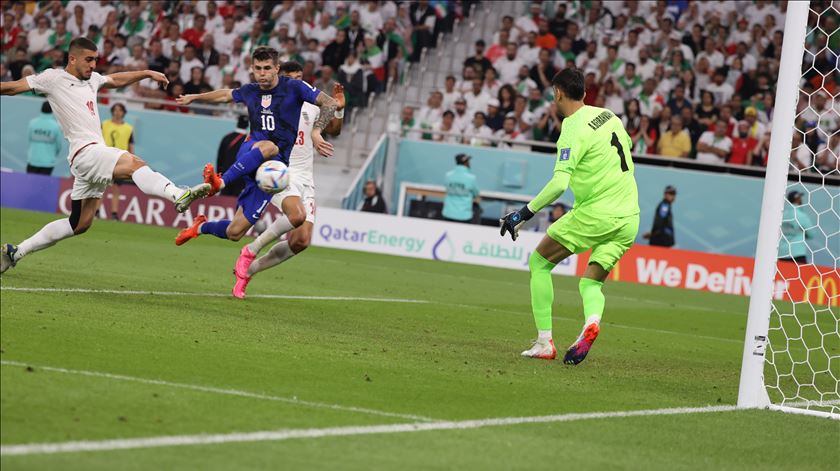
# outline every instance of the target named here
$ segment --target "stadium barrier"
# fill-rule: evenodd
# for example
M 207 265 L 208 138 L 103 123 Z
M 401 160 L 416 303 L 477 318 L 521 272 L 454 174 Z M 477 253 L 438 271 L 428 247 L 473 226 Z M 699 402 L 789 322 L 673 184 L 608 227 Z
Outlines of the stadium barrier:
M 542 233 L 523 231 L 515 244 L 509 237 L 501 238 L 497 229 L 491 227 L 329 208 L 319 208 L 312 243 L 317 246 L 512 269 L 527 270 L 530 253 L 542 237 Z M 702 252 L 635 245 L 625 255 L 610 275 L 613 280 L 738 295 L 749 295 L 752 279 L 753 259 L 748 257 L 713 254 Z M 122 185 L 119 210 L 121 221 L 179 229 L 186 227 L 191 223 L 194 215 L 203 214 L 210 219 L 232 218 L 236 208 L 236 197 L 219 196 L 194 203 L 192 210 L 182 214 L 177 213 L 171 203 L 146 195 L 131 185 Z M 0 172 L 0 206 L 31 210 L 69 214 L 72 179 L 6 172 Z M 840 274 L 836 269 L 826 266 L 780 263 L 774 293 L 776 299 L 836 306 L 840 303 Z M 567 259 L 554 270 L 556 274 L 581 276 L 588 263 L 588 254 Z M 270 223 L 280 212 L 271 205 L 263 218 Z M 107 218 L 106 203 L 100 209 L 100 217 Z M 108 201 L 112 194 L 107 190 L 102 201 Z

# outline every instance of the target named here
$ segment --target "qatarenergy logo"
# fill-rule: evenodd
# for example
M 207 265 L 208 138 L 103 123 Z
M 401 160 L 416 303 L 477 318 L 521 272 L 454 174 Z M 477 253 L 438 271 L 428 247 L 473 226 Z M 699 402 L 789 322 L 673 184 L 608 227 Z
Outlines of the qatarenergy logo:
M 319 234 L 326 242 L 348 242 L 371 246 L 381 246 L 399 249 L 411 254 L 420 253 L 423 249 L 426 241 L 422 238 L 388 234 L 376 229 L 371 229 L 364 231 L 355 230 L 345 227 L 339 227 L 325 224 L 319 228 Z

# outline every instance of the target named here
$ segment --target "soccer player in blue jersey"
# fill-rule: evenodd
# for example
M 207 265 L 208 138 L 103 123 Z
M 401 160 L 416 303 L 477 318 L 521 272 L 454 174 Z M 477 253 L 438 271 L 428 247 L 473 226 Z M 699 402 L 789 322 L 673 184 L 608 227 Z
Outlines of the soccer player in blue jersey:
M 260 190 L 254 179 L 255 172 L 264 161 L 271 159 L 279 160 L 288 165 L 290 153 L 295 143 L 302 104 L 306 102 L 317 105 L 320 109 L 319 117 L 314 126 L 322 130 L 326 128 L 336 111 L 338 105 L 335 99 L 302 81 L 279 75 L 279 53 L 272 48 L 262 46 L 255 49 L 252 55 L 252 69 L 256 82 L 245 85 L 237 89 L 222 89 L 200 94 L 180 96 L 176 101 L 183 106 L 196 101 L 219 103 L 235 102 L 245 104 L 249 112 L 250 135 L 239 151 L 236 162 L 222 175 L 216 174 L 212 164 L 206 164 L 204 171 L 205 182 L 211 185 L 211 195 L 236 179 L 244 178 L 247 184 L 238 199 L 238 208 L 232 220 L 207 221 L 203 214 L 196 217 L 192 225 L 178 234 L 175 244 L 180 245 L 202 234 L 211 234 L 220 238 L 239 241 L 263 214 L 273 196 Z M 306 216 L 304 208 L 291 199 L 282 208 L 283 214 L 279 216 L 282 234 L 304 223 Z M 332 145 L 325 141 L 312 142 L 323 155 L 332 155 Z

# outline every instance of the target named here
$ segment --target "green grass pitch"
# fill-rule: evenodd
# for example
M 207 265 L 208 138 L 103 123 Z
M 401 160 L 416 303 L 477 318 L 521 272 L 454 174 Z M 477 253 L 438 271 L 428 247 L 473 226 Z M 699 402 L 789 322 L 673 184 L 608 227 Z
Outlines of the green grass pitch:
M 606 284 L 607 307 L 600 337 L 588 359 L 578 366 L 519 358 L 534 334 L 526 272 L 315 248 L 253 279 L 248 294 L 295 296 L 300 298 L 256 298 L 240 301 L 227 296 L 233 280 L 231 269 L 240 245 L 205 236 L 179 248 L 172 242 L 177 231 L 97 220 L 89 233 L 27 258 L 3 276 L 0 300 L 0 372 L 0 443 L 10 445 L 378 425 L 601 412 L 735 404 L 748 298 L 619 283 Z M 840 459 L 840 421 L 765 411 L 730 411 L 495 426 L 472 429 L 297 438 L 287 440 L 1 456 L 2 470 L 31 469 L 517 469 L 578 467 L 586 469 L 837 469 Z M 562 349 L 577 336 L 582 323 L 576 278 L 555 277 L 555 340 Z M 17 243 L 56 215 L 3 209 L 0 213 L 0 239 Z M 13 288 L 77 288 L 104 292 L 17 291 Z M 339 298 L 384 298 L 423 301 L 414 303 Z

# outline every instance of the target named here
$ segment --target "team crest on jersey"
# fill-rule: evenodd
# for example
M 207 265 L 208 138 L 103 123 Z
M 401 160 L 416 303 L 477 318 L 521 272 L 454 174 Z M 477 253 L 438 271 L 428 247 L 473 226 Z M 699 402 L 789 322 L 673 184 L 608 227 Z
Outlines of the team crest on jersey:
M 267 108 L 271 105 L 272 99 L 272 95 L 263 95 L 261 101 L 261 105 L 263 108 Z
M 560 150 L 559 156 L 559 160 L 562 161 L 568 161 L 570 158 L 570 148 L 564 148 Z
M 302 116 L 303 118 L 305 123 L 308 125 L 310 124 L 310 119 L 308 113 L 305 111 L 302 112 Z

